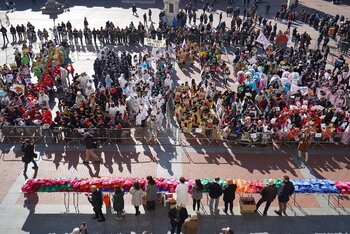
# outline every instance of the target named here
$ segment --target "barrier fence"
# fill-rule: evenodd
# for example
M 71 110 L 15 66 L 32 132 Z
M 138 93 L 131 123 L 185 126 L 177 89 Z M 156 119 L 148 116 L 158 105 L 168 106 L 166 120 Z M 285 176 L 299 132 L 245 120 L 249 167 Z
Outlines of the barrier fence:
M 4 143 L 22 143 L 26 138 L 32 139 L 34 143 L 44 143 L 48 144 L 57 143 L 65 143 L 66 145 L 75 144 L 82 144 L 84 137 L 83 133 L 88 132 L 93 134 L 95 140 L 102 144 L 111 144 L 126 143 L 135 144 L 142 143 L 150 140 L 150 133 L 149 129 L 141 127 L 127 128 L 117 129 L 95 128 L 84 129 L 78 128 L 64 128 L 60 127 L 54 128 L 43 128 L 43 126 L 3 126 L 0 130 L 1 137 L 0 140 Z M 160 131 L 157 131 L 156 138 L 161 144 L 172 144 L 177 145 L 178 143 L 179 129 L 175 127 L 171 127 Z
M 196 142 L 204 144 L 211 144 L 214 142 L 224 142 L 244 145 L 247 147 L 252 147 L 262 145 L 271 145 L 276 148 L 285 147 L 291 148 L 293 144 L 298 144 L 302 138 L 302 131 L 279 132 L 273 133 L 251 132 L 226 132 L 218 127 L 214 128 L 183 128 L 180 134 L 179 140 L 182 145 L 190 145 Z M 310 142 L 310 148 L 314 148 L 319 147 L 325 149 L 327 145 L 331 144 L 338 145 L 346 145 L 348 149 L 350 142 L 350 133 L 346 132 L 336 132 L 326 129 L 316 133 L 311 133 Z
M 74 144 L 81 144 L 84 137 L 83 132 L 89 132 L 93 134 L 95 140 L 102 144 L 114 144 L 123 143 L 136 144 L 148 142 L 153 134 L 147 127 L 140 127 L 116 129 L 96 128 L 83 129 L 77 128 L 64 128 L 60 127 L 54 128 L 44 128 L 41 126 L 3 126 L 0 130 L 1 135 L 0 140 L 4 143 L 21 143 L 27 138 L 31 139 L 36 143 L 44 143 L 48 144 L 57 143 L 63 143 L 67 145 Z M 297 131 L 268 133 L 256 132 L 227 132 L 218 127 L 214 128 L 185 128 L 181 129 L 175 126 L 162 130 L 157 130 L 156 139 L 163 144 L 181 145 L 202 144 L 209 145 L 215 142 L 224 142 L 228 143 L 241 144 L 247 147 L 253 147 L 261 145 L 271 145 L 276 148 L 285 147 L 291 148 L 293 144 L 298 144 L 302 136 L 302 131 Z M 310 139 L 310 148 L 314 148 L 319 147 L 325 149 L 327 145 L 333 144 L 336 145 L 346 145 L 348 149 L 350 142 L 350 133 L 346 132 L 336 132 L 326 129 L 316 133 L 312 133 Z

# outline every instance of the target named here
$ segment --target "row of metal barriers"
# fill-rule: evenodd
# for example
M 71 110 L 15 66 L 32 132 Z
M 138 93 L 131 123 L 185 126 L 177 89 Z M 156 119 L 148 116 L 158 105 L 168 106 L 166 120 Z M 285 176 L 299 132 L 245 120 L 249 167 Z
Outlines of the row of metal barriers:
M 196 142 L 203 144 L 209 144 L 220 141 L 231 143 L 244 145 L 247 147 L 252 147 L 264 145 L 271 145 L 274 147 L 279 148 L 284 146 L 290 148 L 294 145 L 299 143 L 302 139 L 302 131 L 284 132 L 269 133 L 257 132 L 233 132 L 225 133 L 221 128 L 183 128 L 179 137 L 181 145 L 190 145 Z M 309 142 L 311 148 L 319 147 L 325 149 L 327 145 L 333 144 L 336 145 L 346 145 L 348 148 L 350 144 L 350 133 L 344 132 L 331 132 L 327 130 L 315 133 L 311 133 L 310 141 Z
M 115 144 L 123 141 L 129 143 L 141 142 L 149 139 L 149 131 L 145 128 L 140 127 L 116 129 L 98 128 L 88 128 L 90 129 L 56 127 L 52 128 L 44 128 L 41 126 L 2 126 L 0 133 L 0 142 L 14 144 L 23 142 L 27 137 L 36 143 L 63 143 L 68 145 L 74 143 L 81 144 L 84 137 L 83 133 L 88 132 L 92 133 L 95 140 L 105 144 Z M 209 145 L 214 142 L 224 142 L 244 145 L 253 147 L 259 145 L 266 145 L 271 144 L 275 147 L 280 147 L 284 146 L 289 147 L 293 143 L 298 144 L 302 137 L 302 131 L 269 133 L 255 132 L 233 132 L 227 133 L 218 127 L 216 128 L 186 128 L 180 129 L 176 127 L 171 127 L 158 132 L 157 140 L 164 143 L 166 139 L 171 139 L 170 144 L 179 145 L 187 145 L 196 144 Z M 350 142 L 350 133 L 323 131 L 316 133 L 312 133 L 310 140 L 311 147 L 314 148 L 318 146 L 325 149 L 326 144 L 341 144 L 349 146 Z
M 0 142 L 5 143 L 10 143 L 12 144 L 21 143 L 26 139 L 30 139 L 35 143 L 44 143 L 48 144 L 59 143 L 63 143 L 67 145 L 72 144 L 82 144 L 85 132 L 89 132 L 93 135 L 95 140 L 103 144 L 116 144 L 123 141 L 131 144 L 134 143 L 149 139 L 149 132 L 146 128 L 140 127 L 116 129 L 98 128 L 90 128 L 86 129 L 78 128 L 65 128 L 61 127 L 45 128 L 42 126 L 3 126 L 0 129 Z M 178 135 L 176 127 L 167 129 L 158 132 L 158 140 L 163 140 L 162 143 L 167 142 L 164 140 L 169 138 L 173 140 L 172 143 L 176 143 L 176 138 Z

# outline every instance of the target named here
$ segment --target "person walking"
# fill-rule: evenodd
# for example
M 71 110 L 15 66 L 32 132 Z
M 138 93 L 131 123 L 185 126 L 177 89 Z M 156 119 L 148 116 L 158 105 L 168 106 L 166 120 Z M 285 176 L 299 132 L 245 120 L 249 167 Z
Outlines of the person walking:
M 155 210 L 155 205 L 157 197 L 157 190 L 156 183 L 152 176 L 147 176 L 147 179 L 148 183 L 146 189 L 146 207 L 148 211 Z
M 12 43 L 16 43 L 17 42 L 16 29 L 13 25 L 11 25 L 10 30 L 10 32 L 12 36 Z
M 131 188 L 129 193 L 132 195 L 132 199 L 131 202 L 133 206 L 134 206 L 136 211 L 135 214 L 137 217 L 140 213 L 139 208 L 140 205 L 142 205 L 142 197 L 144 193 L 143 192 L 140 188 L 140 185 L 138 181 L 136 181 L 133 183 L 133 187 Z
M 210 209 L 210 213 L 213 214 L 214 212 L 217 213 L 219 212 L 218 206 L 219 204 L 219 199 L 223 192 L 221 185 L 219 184 L 220 178 L 218 177 L 214 179 L 216 180 L 214 181 L 209 183 L 209 191 L 210 203 L 209 205 Z M 215 210 L 213 210 L 213 209 L 213 204 L 215 208 Z
M 137 11 L 136 5 L 134 4 L 133 3 L 132 10 L 133 15 L 134 15 L 138 16 Z
M 188 202 L 188 186 L 185 182 L 185 178 L 183 177 L 179 178 L 180 184 L 178 184 L 175 191 L 176 193 L 176 202 L 184 207 L 186 207 L 186 206 Z
M 93 162 L 98 163 L 102 162 L 101 161 L 95 153 L 93 149 L 95 144 L 94 138 L 92 134 L 88 132 L 87 131 L 84 135 L 83 141 L 85 145 L 86 149 L 85 155 L 87 156 L 83 162 L 84 164 L 88 164 L 92 157 L 95 161 Z
M 229 205 L 230 213 L 233 214 L 233 202 L 235 198 L 235 194 L 237 187 L 237 185 L 235 184 L 233 184 L 233 179 L 232 181 L 231 179 L 227 181 L 227 185 L 224 189 L 223 194 L 224 207 L 223 212 L 227 214 L 228 209 L 228 205 Z
M 183 225 L 184 227 L 184 234 L 197 234 L 198 232 L 199 221 L 198 214 L 194 212 L 194 213 L 191 214 L 191 217 L 189 217 L 185 220 Z
M 278 195 L 279 206 L 279 210 L 277 211 L 276 209 L 274 212 L 279 215 L 281 216 L 282 214 L 287 215 L 286 212 L 287 204 L 291 195 L 295 192 L 295 189 L 293 183 L 289 181 L 289 178 L 286 174 L 283 178 L 283 183 L 280 188 Z
M 181 233 L 182 226 L 185 220 L 187 219 L 188 215 L 187 209 L 179 204 L 177 204 L 177 205 L 170 209 L 168 213 L 168 216 L 170 220 L 171 228 L 171 234 L 174 234 L 176 229 L 176 233 L 179 234 Z
M 266 216 L 267 214 L 268 208 L 269 210 L 270 205 L 276 197 L 278 192 L 276 187 L 274 184 L 274 180 L 272 179 L 270 179 L 268 185 L 263 188 L 260 193 L 261 195 L 261 197 L 257 203 L 255 212 L 257 212 L 257 211 L 262 203 L 266 202 L 265 209 L 264 207 L 263 215 Z
M 31 162 L 35 166 L 31 167 L 35 170 L 39 169 L 38 168 L 37 164 L 34 158 L 38 157 L 37 156 L 37 155 L 34 151 L 34 146 L 30 140 L 29 139 L 25 139 L 22 145 L 22 147 L 21 149 L 24 154 L 22 158 L 22 160 L 24 163 L 24 169 L 23 174 L 26 180 L 28 178 L 27 174 L 27 170 L 28 164 Z
M 204 188 L 203 184 L 202 184 L 200 179 L 196 179 L 195 181 L 195 185 L 192 187 L 192 191 L 193 207 L 193 211 L 195 211 L 197 206 L 197 211 L 199 211 L 200 207 L 200 203 L 203 196 L 203 192 Z
M 94 185 L 90 187 L 92 194 L 86 194 L 88 198 L 88 200 L 91 204 L 93 207 L 93 211 L 95 212 L 95 216 L 92 218 L 98 220 L 98 222 L 104 222 L 105 220 L 105 218 L 102 211 L 103 199 L 102 192 Z
M 122 220 L 123 218 L 122 213 L 123 215 L 124 205 L 124 192 L 119 186 L 115 186 L 115 193 L 114 193 L 112 198 L 113 204 L 113 208 L 117 213 L 116 221 L 117 220 Z

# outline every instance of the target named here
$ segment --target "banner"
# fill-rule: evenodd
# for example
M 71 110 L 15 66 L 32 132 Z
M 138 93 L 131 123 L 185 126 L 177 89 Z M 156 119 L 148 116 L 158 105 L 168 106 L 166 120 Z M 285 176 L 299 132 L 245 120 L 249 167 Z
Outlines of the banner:
M 269 41 L 261 31 L 260 34 L 256 40 L 256 42 L 261 43 L 263 46 L 266 51 L 266 47 L 267 49 L 271 44 Z
M 166 41 L 164 40 L 157 40 L 149 38 L 145 38 L 144 41 L 144 45 L 157 48 L 165 48 L 166 46 Z

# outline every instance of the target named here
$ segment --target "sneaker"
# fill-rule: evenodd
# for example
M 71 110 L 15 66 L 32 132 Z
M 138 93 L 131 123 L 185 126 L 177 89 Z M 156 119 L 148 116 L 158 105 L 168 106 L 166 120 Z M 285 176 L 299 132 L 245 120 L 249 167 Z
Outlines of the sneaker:
M 284 212 L 282 213 L 286 216 L 288 216 L 286 212 Z
M 231 215 L 233 215 L 233 210 L 230 210 Z
M 275 210 L 274 211 L 275 213 L 280 216 L 282 215 L 279 211 Z
M 83 164 L 89 164 L 89 162 L 87 161 L 83 161 Z
M 224 208 L 223 211 L 226 215 L 227 213 L 227 212 Z
M 37 165 L 36 167 L 32 167 L 32 169 L 38 169 Z

